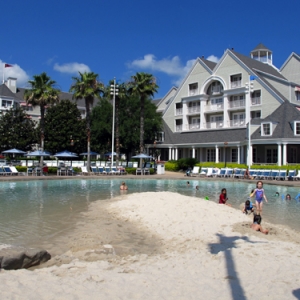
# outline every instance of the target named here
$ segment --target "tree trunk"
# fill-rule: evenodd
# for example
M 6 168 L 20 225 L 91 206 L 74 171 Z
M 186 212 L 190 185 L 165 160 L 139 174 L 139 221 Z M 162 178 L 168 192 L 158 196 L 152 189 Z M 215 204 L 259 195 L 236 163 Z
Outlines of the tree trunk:
M 141 154 L 144 153 L 144 108 L 145 98 L 143 94 L 141 97 L 140 118 L 140 152 Z M 142 159 L 140 159 L 140 166 L 142 169 Z
M 89 99 L 87 98 L 85 99 L 86 111 L 86 118 L 87 136 L 87 171 L 90 172 L 90 150 L 91 152 L 90 145 L 90 106 Z
M 40 125 L 41 137 L 40 135 L 41 141 L 41 150 L 44 151 L 44 121 L 45 109 L 44 104 L 41 104 L 40 107 L 41 117 L 40 121 Z M 41 156 L 40 159 L 40 167 L 43 168 L 43 156 Z
M 116 111 L 115 120 L 116 129 L 115 127 L 116 143 L 116 166 L 120 165 L 119 164 L 120 148 L 119 131 L 119 99 L 120 98 L 116 97 L 115 107 Z

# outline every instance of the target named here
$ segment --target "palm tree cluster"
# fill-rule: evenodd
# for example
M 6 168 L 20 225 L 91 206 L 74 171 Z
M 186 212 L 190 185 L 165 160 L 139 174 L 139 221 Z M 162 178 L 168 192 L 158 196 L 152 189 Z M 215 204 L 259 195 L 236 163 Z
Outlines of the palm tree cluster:
M 145 111 L 145 101 L 154 95 L 158 89 L 155 78 L 152 74 L 144 73 L 136 73 L 128 83 L 121 84 L 119 88 L 119 93 L 116 99 L 116 150 L 118 154 L 120 148 L 119 137 L 119 129 L 118 108 L 119 102 L 122 98 L 130 96 L 138 97 L 140 101 L 140 140 L 139 149 L 140 153 L 144 153 L 144 133 Z M 95 98 L 100 99 L 104 96 L 109 94 L 107 89 L 102 83 L 98 81 L 98 74 L 91 72 L 87 72 L 83 73 L 79 72 L 79 76 L 72 78 L 73 82 L 70 88 L 70 92 L 73 93 L 73 99 L 77 101 L 83 99 L 85 100 L 86 116 L 87 150 L 88 155 L 87 160 L 88 170 L 90 166 L 90 146 L 91 124 L 91 109 Z M 28 81 L 30 88 L 25 90 L 24 97 L 27 105 L 38 106 L 40 107 L 40 127 L 41 147 L 44 148 L 45 113 L 46 108 L 58 102 L 60 90 L 56 86 L 56 82 L 49 77 L 44 71 L 42 74 L 33 76 L 33 80 Z

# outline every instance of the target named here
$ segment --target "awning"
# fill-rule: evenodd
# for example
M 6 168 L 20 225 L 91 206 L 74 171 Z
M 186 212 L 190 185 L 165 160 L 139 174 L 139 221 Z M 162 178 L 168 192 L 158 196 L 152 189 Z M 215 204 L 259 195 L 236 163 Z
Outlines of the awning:
M 20 106 L 25 106 L 31 107 L 33 105 L 29 104 L 26 105 L 26 102 L 20 102 Z

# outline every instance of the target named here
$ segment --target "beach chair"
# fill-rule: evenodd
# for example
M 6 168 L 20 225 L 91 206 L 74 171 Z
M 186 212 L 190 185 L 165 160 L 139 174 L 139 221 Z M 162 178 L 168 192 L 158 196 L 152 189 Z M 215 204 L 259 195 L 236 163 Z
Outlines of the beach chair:
M 137 168 L 136 171 L 136 175 L 144 175 L 141 173 L 143 173 L 141 168 Z
M 299 180 L 300 178 L 300 170 L 298 170 L 298 174 L 292 178 L 294 179 L 292 180 Z
M 223 168 L 220 170 L 220 174 L 219 172 L 218 177 L 225 177 L 227 169 Z
M 255 179 L 261 179 L 262 173 L 263 175 L 263 170 L 257 170 L 256 174 Z
M 233 169 L 227 169 L 226 173 L 225 173 L 224 177 L 232 177 L 233 175 Z
M 241 169 L 241 171 L 239 175 L 238 176 L 239 179 L 244 179 L 245 177 L 245 175 L 246 169 Z
M 290 180 L 294 180 L 294 178 L 296 174 L 296 170 L 289 170 L 288 173 L 287 178 L 285 179 Z
M 249 176 L 255 178 L 256 178 L 257 174 L 257 170 L 251 170 L 250 168 L 249 172 Z
M 9 176 L 12 175 L 12 172 L 9 166 L 3 166 L 3 171 L 6 173 L 4 174 Z
M 127 173 L 125 167 L 121 166 L 119 166 L 118 169 L 120 173 L 120 175 L 127 175 Z
M 241 169 L 235 169 L 232 177 L 235 178 L 239 178 L 239 177 L 241 174 Z
M 271 170 L 271 171 L 268 177 L 268 180 L 273 180 L 278 176 L 279 172 L 279 170 Z
M 71 166 L 67 168 L 67 174 L 66 175 L 70 176 L 74 176 L 78 173 L 76 172 L 75 172 L 72 166 Z
M 82 166 L 81 169 L 81 170 L 80 174 L 83 175 L 89 175 L 89 173 L 86 166 Z
M 212 177 L 213 175 L 213 168 L 207 168 L 206 178 L 207 177 Z
M 18 171 L 15 166 L 10 166 L 10 168 L 13 176 L 14 175 L 19 175 L 20 173 Z
M 98 175 L 99 174 L 98 169 L 96 166 L 91 166 L 91 173 L 94 175 Z
M 286 178 L 287 170 L 280 170 L 279 173 L 275 178 L 277 180 L 285 180 Z
M 212 177 L 217 177 L 220 172 L 220 169 L 216 168 L 215 167 L 212 171 Z
M 111 175 L 111 171 L 110 173 L 111 170 L 109 166 L 105 166 L 107 167 L 104 167 L 103 174 L 106 175 Z
M 67 168 L 65 167 L 61 167 L 57 169 L 57 175 L 60 176 L 67 175 Z
M 194 166 L 192 172 L 191 170 L 190 176 L 195 176 L 193 177 L 198 176 L 199 176 L 199 171 L 200 167 L 198 166 Z
M 198 174 L 201 176 L 206 176 L 208 169 L 209 168 L 201 168 L 201 172 Z
M 120 175 L 120 171 L 115 167 L 112 167 L 110 170 L 110 175 Z
M 150 171 L 149 168 L 144 168 L 143 170 L 143 174 L 146 175 L 150 175 Z
M 266 181 L 269 177 L 272 171 L 270 170 L 263 170 L 262 174 L 260 175 L 260 179 L 265 179 Z
M 99 168 L 98 166 L 98 174 L 96 175 L 104 175 L 104 169 L 101 165 Z

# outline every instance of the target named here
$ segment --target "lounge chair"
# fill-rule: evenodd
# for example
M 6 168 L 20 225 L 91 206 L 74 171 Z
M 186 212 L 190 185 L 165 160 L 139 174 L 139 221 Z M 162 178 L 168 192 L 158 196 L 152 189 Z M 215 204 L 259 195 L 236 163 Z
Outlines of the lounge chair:
M 143 175 L 142 169 L 141 168 L 137 168 L 136 171 L 136 175 Z
M 199 176 L 199 171 L 200 167 L 198 166 L 194 166 L 192 172 L 191 170 L 190 176 Z
M 268 179 L 271 174 L 272 171 L 270 170 L 264 170 L 260 176 L 260 179 Z
M 277 175 L 278 177 L 279 171 L 280 170 L 272 170 L 268 177 L 269 180 L 273 180 L 276 179 Z
M 300 178 L 300 170 L 298 170 L 298 174 L 292 178 L 294 179 L 292 180 L 299 180 Z
M 217 177 L 220 172 L 220 169 L 216 168 L 215 167 L 212 171 L 212 177 Z
M 280 170 L 278 176 L 276 176 L 276 180 L 285 180 L 286 178 L 287 170 Z
M 289 170 L 288 173 L 287 178 L 285 179 L 290 180 L 294 180 L 294 176 L 296 175 L 296 170 Z
M 10 166 L 11 172 L 12 170 L 12 175 L 18 175 L 23 173 L 18 172 L 18 171 L 15 166 Z
M 149 168 L 144 168 L 143 170 L 143 174 L 146 175 L 150 175 L 150 171 Z
M 207 177 L 212 177 L 213 175 L 213 168 L 207 168 L 206 178 Z
M 83 175 L 89 175 L 89 173 L 86 166 L 82 166 L 81 169 L 81 170 L 80 174 Z
M 208 172 L 208 168 L 201 168 L 201 172 L 198 174 L 201 176 L 206 176 L 207 172 Z
M 98 174 L 96 175 L 103 175 L 104 173 L 104 168 L 100 166 L 99 168 L 98 166 Z
M 232 177 L 233 175 L 233 169 L 227 169 L 225 174 L 224 177 Z
M 5 175 L 12 175 L 12 172 L 9 166 L 3 166 L 3 170 L 5 173 Z
M 235 169 L 234 173 L 233 174 L 233 178 L 239 178 L 241 174 L 241 171 L 243 170 L 239 169 Z
M 95 166 L 91 166 L 91 173 L 94 175 L 98 175 L 99 173 L 98 168 Z
M 219 171 L 221 172 L 216 176 L 221 177 L 225 177 L 227 170 L 228 169 L 223 168 Z

